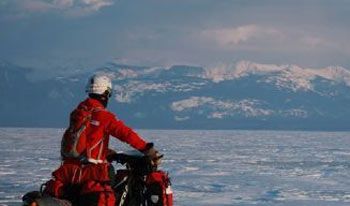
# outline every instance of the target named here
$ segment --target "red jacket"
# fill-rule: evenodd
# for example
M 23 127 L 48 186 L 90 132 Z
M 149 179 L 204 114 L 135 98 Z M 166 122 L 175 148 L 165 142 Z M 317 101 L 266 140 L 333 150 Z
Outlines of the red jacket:
M 128 127 L 121 121 L 116 118 L 114 114 L 105 109 L 101 103 L 97 99 L 87 98 L 86 100 L 80 103 L 78 107 L 86 106 L 91 109 L 96 108 L 95 112 L 92 113 L 91 124 L 90 130 L 87 136 L 89 140 L 89 142 L 86 155 L 89 162 L 96 163 L 102 163 L 106 162 L 106 157 L 108 150 L 109 140 L 109 136 L 111 135 L 122 141 L 127 143 L 136 149 L 141 150 L 146 149 L 146 142 L 136 133 L 132 129 Z

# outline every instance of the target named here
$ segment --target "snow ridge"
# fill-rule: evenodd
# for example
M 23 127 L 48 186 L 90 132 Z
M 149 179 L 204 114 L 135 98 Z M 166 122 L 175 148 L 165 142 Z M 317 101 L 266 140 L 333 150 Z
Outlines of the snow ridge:
M 246 61 L 241 61 L 236 64 L 222 64 L 210 68 L 206 68 L 205 72 L 202 77 L 203 78 L 211 80 L 216 83 L 227 80 L 232 80 L 237 79 L 251 75 L 267 76 L 262 82 L 275 84 L 278 88 L 288 88 L 294 91 L 302 90 L 309 91 L 314 89 L 313 80 L 320 78 L 339 83 L 343 83 L 350 87 L 350 72 L 344 68 L 339 66 L 331 66 L 324 68 L 305 68 L 295 65 L 262 64 Z
M 198 69 L 193 72 L 190 72 L 193 67 L 182 66 L 152 67 L 136 67 L 121 65 L 111 65 L 99 71 L 99 73 L 105 73 L 117 82 L 115 87 L 116 99 L 118 102 L 129 103 L 133 102 L 137 97 L 145 95 L 148 92 L 164 93 L 171 92 L 189 92 L 200 89 L 211 82 L 218 83 L 224 81 L 237 80 L 245 77 L 254 76 L 259 77 L 256 83 L 265 83 L 271 85 L 281 90 L 285 89 L 295 92 L 302 91 L 304 92 L 311 91 L 323 96 L 335 96 L 336 92 L 323 91 L 317 88 L 315 80 L 319 79 L 329 81 L 335 84 L 343 84 L 350 87 L 350 72 L 344 68 L 339 66 L 332 66 L 317 69 L 313 68 L 305 68 L 295 65 L 260 64 L 248 61 L 240 61 L 235 64 L 221 64 L 214 67 L 210 67 L 202 69 Z M 185 81 L 183 77 L 192 78 L 197 79 L 194 81 Z M 161 79 L 165 76 L 158 75 L 166 75 L 165 79 Z M 119 85 L 120 81 L 125 81 Z
M 118 85 L 118 84 L 114 86 L 115 98 L 117 102 L 124 103 L 130 103 L 136 100 L 137 97 L 142 96 L 147 92 L 150 92 L 164 94 L 168 92 L 190 92 L 200 88 L 205 84 L 200 82 L 180 83 L 175 84 L 170 82 L 162 81 L 164 82 L 153 82 L 145 81 L 147 82 L 136 80 L 132 80 L 122 85 Z
M 220 119 L 230 116 L 234 116 L 240 114 L 246 117 L 250 117 L 265 116 L 269 115 L 273 112 L 271 110 L 262 108 L 261 105 L 263 104 L 261 101 L 253 99 L 245 99 L 237 101 L 233 100 L 219 100 L 212 97 L 208 97 L 204 96 L 201 97 L 197 96 L 190 97 L 190 98 L 174 102 L 169 107 L 175 112 L 184 112 L 194 110 L 192 109 L 197 109 L 201 107 L 206 107 L 209 112 L 207 115 L 207 118 Z
M 307 111 L 301 108 L 293 108 L 281 110 L 274 110 L 268 107 L 266 102 L 256 99 L 246 99 L 236 100 L 228 99 L 224 100 L 216 99 L 212 97 L 204 96 L 192 96 L 192 97 L 185 99 L 177 101 L 171 103 L 170 107 L 172 111 L 176 113 L 175 120 L 178 121 L 184 121 L 190 119 L 189 115 L 186 114 L 193 112 L 199 115 L 206 115 L 206 118 L 211 119 L 222 119 L 227 117 L 242 116 L 249 118 L 264 117 L 275 115 L 280 115 L 286 117 L 290 117 L 307 118 L 309 114 Z M 178 114 L 184 114 L 187 116 L 181 116 Z

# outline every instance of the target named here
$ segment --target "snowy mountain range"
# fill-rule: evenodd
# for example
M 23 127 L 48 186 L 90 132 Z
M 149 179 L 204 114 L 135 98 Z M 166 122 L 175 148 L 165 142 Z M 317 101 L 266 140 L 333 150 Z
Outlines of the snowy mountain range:
M 125 65 L 110 63 L 94 72 L 108 74 L 114 81 L 114 98 L 108 107 L 129 125 L 139 128 L 204 129 L 288 129 L 325 130 L 350 130 L 350 107 L 350 71 L 342 67 L 334 66 L 323 68 L 304 68 L 294 65 L 259 64 L 247 61 L 241 61 L 234 64 L 223 64 L 206 68 L 195 66 L 177 65 L 166 67 L 145 67 Z M 1 97 L 0 110 L 1 114 L 0 121 L 0 126 L 53 126 L 64 127 L 67 123 L 69 113 L 80 100 L 84 98 L 84 87 L 87 79 L 92 73 L 82 73 L 39 80 L 34 80 L 30 75 L 36 70 L 23 68 L 7 62 L 0 62 L 0 75 Z

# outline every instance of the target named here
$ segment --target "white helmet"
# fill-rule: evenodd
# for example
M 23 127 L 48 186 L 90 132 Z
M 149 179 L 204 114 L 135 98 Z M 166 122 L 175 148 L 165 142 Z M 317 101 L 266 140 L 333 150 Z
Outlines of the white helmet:
M 106 94 L 111 95 L 112 91 L 112 83 L 111 79 L 107 76 L 102 74 L 94 74 L 89 80 L 86 87 L 86 92 L 89 94 L 101 94 L 99 95 Z

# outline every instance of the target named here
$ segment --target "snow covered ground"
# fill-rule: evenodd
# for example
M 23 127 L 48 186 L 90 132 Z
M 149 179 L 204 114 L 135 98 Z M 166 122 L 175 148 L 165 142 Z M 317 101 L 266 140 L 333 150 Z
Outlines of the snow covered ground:
M 170 172 L 172 179 L 175 198 L 175 205 L 192 206 L 201 205 L 210 206 L 233 205 L 303 205 L 316 206 L 350 205 L 350 132 L 297 132 L 255 131 L 172 131 L 140 130 L 139 133 L 147 139 L 153 141 L 165 156 L 162 168 Z M 38 189 L 39 185 L 48 179 L 51 173 L 59 164 L 59 150 L 60 138 L 63 130 L 55 129 L 34 129 L 0 128 L 0 205 L 20 205 L 21 195 L 27 191 Z M 119 150 L 129 150 L 127 146 L 113 140 L 112 143 L 113 147 Z

